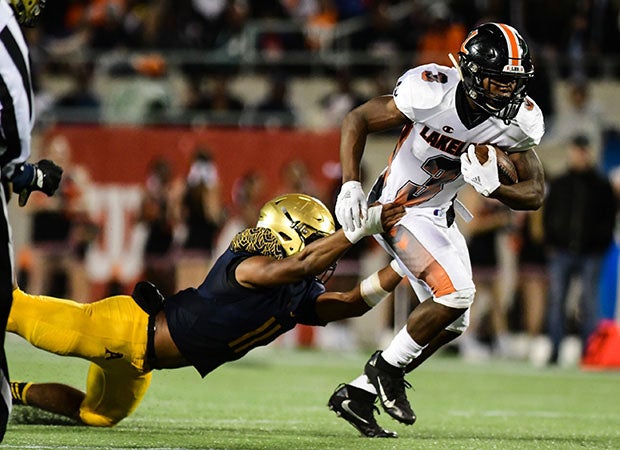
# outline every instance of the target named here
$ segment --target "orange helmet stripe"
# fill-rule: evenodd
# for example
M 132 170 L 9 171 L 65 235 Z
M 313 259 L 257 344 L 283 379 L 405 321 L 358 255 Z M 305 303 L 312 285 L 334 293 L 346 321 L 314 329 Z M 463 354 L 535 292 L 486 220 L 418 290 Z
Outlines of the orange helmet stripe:
M 518 35 L 516 31 L 511 27 L 505 24 L 499 23 L 494 25 L 497 25 L 503 33 L 506 39 L 509 53 L 509 64 L 515 66 L 519 66 L 521 58 L 521 50 L 518 44 Z

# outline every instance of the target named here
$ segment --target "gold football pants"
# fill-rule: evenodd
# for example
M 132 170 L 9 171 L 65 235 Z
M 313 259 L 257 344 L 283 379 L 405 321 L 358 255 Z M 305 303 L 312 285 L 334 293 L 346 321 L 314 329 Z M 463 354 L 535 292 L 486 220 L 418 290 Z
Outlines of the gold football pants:
M 93 303 L 83 304 L 68 300 L 44 296 L 30 295 L 16 288 L 13 293 L 13 303 L 6 331 L 19 335 L 38 348 L 60 355 L 78 357 L 91 361 L 87 377 L 86 395 L 80 407 L 80 417 L 83 423 L 93 426 L 113 426 L 135 410 L 148 389 L 152 374 L 145 371 L 148 317 L 130 296 L 114 296 Z

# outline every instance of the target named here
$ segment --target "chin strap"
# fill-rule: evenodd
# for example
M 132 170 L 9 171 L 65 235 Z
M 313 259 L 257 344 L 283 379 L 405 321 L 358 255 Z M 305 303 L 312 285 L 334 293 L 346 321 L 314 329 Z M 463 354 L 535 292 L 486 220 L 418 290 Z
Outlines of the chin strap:
M 462 72 L 460 68 L 460 66 L 455 57 L 454 57 L 452 53 L 448 53 L 448 56 L 452 63 L 455 69 L 457 69 L 457 70 L 459 77 L 460 80 L 463 81 L 463 77 Z

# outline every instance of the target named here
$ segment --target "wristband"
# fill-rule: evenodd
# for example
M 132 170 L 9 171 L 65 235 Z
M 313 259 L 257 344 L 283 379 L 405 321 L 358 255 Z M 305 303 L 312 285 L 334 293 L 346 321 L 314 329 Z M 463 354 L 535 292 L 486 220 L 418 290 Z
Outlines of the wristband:
M 344 233 L 346 237 L 353 245 L 366 236 L 367 236 L 383 232 L 383 227 L 381 221 L 382 204 L 368 208 L 367 215 L 367 219 L 363 223 L 362 228 L 356 228 L 353 230 L 346 230 L 343 228 Z
M 400 265 L 397 260 L 393 259 L 390 263 L 390 267 L 401 277 L 405 277 L 406 275 L 405 271 L 404 271 Z
M 353 244 L 355 244 L 360 241 L 360 240 L 366 236 L 365 231 L 363 228 L 356 228 L 353 230 L 347 230 L 346 231 L 344 227 L 342 229 L 344 233 L 346 238 Z
M 377 305 L 381 301 L 389 295 L 389 292 L 385 291 L 381 286 L 378 274 L 378 272 L 374 272 L 373 274 L 363 280 L 360 284 L 360 293 L 362 298 L 368 306 L 373 307 Z

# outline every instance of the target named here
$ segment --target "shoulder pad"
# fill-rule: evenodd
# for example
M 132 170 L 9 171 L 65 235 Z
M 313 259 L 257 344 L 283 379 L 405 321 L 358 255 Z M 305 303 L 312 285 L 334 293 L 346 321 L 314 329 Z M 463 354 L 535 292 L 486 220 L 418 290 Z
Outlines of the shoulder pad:
M 439 105 L 445 97 L 446 93 L 452 89 L 459 81 L 458 74 L 456 69 L 435 64 L 426 64 L 409 70 L 400 77 L 393 92 L 395 102 L 400 111 L 407 116 L 410 120 L 415 120 L 415 109 L 430 109 Z
M 540 142 L 545 131 L 544 118 L 541 110 L 535 102 L 530 97 L 526 97 L 512 125 L 518 128 L 519 137 L 516 144 L 507 149 L 508 152 L 513 152 L 524 151 L 537 146 Z

